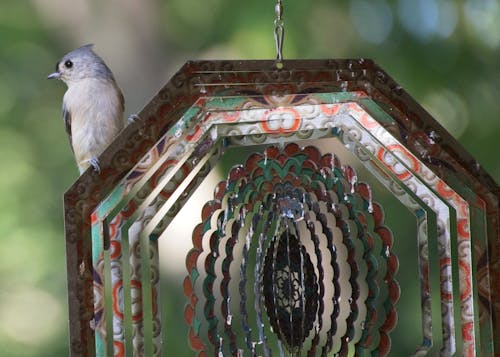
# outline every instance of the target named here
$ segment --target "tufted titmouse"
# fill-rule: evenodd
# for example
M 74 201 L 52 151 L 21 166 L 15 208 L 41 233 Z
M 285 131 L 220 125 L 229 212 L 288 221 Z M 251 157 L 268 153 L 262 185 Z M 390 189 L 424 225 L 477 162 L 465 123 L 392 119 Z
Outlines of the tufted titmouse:
M 66 54 L 56 65 L 56 72 L 49 75 L 48 79 L 60 79 L 65 82 L 68 88 L 63 98 L 62 109 L 64 122 L 74 156 L 81 175 L 91 164 L 96 171 L 100 172 L 98 157 L 111 142 L 123 127 L 124 98 L 120 89 L 117 85 L 112 73 L 105 63 L 92 49 L 92 45 L 85 45 Z

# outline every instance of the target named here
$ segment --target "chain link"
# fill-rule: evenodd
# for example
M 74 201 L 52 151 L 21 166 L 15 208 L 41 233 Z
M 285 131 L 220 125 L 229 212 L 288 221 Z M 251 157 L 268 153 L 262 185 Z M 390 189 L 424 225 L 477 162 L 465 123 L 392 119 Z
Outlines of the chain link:
M 274 35 L 276 47 L 277 55 L 277 59 L 280 63 L 283 58 L 282 52 L 284 36 L 284 22 L 282 19 L 283 11 L 283 7 L 282 0 L 277 0 L 275 7 L 275 11 L 276 17 L 274 21 Z

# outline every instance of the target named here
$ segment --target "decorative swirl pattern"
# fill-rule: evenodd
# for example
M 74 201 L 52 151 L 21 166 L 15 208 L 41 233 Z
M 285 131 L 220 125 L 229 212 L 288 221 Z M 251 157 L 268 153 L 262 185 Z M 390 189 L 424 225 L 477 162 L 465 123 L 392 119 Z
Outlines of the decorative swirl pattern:
M 281 150 L 271 145 L 264 153 L 251 155 L 244 165 L 233 168 L 225 181 L 217 186 L 214 199 L 203 207 L 202 221 L 193 232 L 193 247 L 186 259 L 189 274 L 184 283 L 188 304 L 185 311 L 185 318 L 190 327 L 189 337 L 192 348 L 200 355 L 237 354 L 247 350 L 254 354 L 270 355 L 274 349 L 309 355 L 335 353 L 346 354 L 351 345 L 359 351 L 377 351 L 380 356 L 388 355 L 390 348 L 389 333 L 395 325 L 397 315 L 394 305 L 399 297 L 399 286 L 393 278 L 398 268 L 397 258 L 392 252 L 392 235 L 384 225 L 381 207 L 372 201 L 369 185 L 357 182 L 356 172 L 350 166 L 341 166 L 337 158 L 329 154 L 321 156 L 318 150 L 311 146 L 301 149 L 295 144 L 289 144 Z M 367 215 L 373 218 L 373 231 L 368 230 Z M 380 255 L 373 251 L 375 239 L 381 248 Z M 381 288 L 386 291 L 384 300 L 379 299 Z

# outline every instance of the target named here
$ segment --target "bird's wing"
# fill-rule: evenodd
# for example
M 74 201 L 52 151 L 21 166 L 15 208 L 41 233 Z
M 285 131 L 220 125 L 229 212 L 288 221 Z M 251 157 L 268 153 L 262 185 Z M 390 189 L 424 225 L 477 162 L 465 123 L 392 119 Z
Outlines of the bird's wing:
M 124 110 L 124 97 L 122 91 L 118 88 L 117 88 L 118 90 L 120 102 L 121 108 L 121 112 L 125 111 Z
M 71 121 L 71 114 L 64 103 L 63 101 L 62 110 L 63 120 L 64 122 L 66 131 L 68 136 L 71 149 L 74 153 L 74 151 L 72 143 Z

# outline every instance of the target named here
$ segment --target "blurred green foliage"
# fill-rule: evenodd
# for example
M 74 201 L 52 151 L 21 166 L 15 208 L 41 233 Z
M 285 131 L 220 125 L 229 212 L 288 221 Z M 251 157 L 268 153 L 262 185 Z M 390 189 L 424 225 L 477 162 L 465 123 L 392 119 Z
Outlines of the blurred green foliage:
M 137 2 L 126 0 L 120 3 L 109 1 L 66 2 L 61 0 L 2 0 L 0 7 L 0 185 L 0 234 L 2 238 L 0 253 L 0 356 L 67 356 L 68 347 L 65 252 L 62 199 L 64 191 L 78 175 L 60 117 L 60 105 L 65 86 L 45 80 L 62 54 L 78 46 L 93 42 L 113 70 L 125 93 L 128 113 L 137 112 L 183 62 L 192 58 L 273 58 L 275 54 L 273 35 L 274 1 L 186 0 L 152 0 Z M 497 181 L 500 177 L 498 138 L 500 134 L 500 66 L 500 6 L 497 0 L 442 1 L 428 0 L 343 0 L 285 1 L 285 58 L 371 57 L 432 113 L 490 173 Z M 167 312 L 179 310 L 184 298 L 180 295 L 166 302 Z M 186 341 L 185 330 L 179 329 L 181 341 Z

